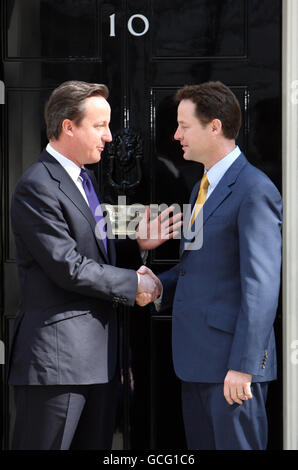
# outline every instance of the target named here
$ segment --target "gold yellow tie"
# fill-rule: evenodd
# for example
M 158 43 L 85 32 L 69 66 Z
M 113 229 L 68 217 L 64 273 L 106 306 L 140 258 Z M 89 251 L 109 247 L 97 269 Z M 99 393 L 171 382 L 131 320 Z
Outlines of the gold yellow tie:
M 205 202 L 206 200 L 209 183 L 207 176 L 207 173 L 204 173 L 200 185 L 200 187 L 195 205 L 190 227 L 192 226 L 202 206 Z

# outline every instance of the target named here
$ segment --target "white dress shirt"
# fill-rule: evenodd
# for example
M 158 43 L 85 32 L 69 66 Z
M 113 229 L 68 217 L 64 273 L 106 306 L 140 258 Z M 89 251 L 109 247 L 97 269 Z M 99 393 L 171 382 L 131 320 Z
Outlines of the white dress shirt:
M 61 154 L 56 150 L 48 143 L 47 148 L 46 146 L 46 151 L 50 154 L 58 161 L 68 174 L 75 184 L 81 193 L 85 200 L 88 205 L 89 205 L 85 192 L 83 188 L 83 181 L 80 175 L 81 169 L 81 168 L 68 158 L 64 156 Z
M 218 184 L 221 179 L 229 168 L 239 156 L 241 152 L 240 148 L 237 145 L 234 150 L 220 160 L 215 164 L 207 171 L 205 169 L 205 174 L 206 172 L 209 184 L 207 192 L 206 201 Z M 195 209 L 195 204 L 192 211 L 192 215 Z
M 229 168 L 239 156 L 241 153 L 240 147 L 236 146 L 234 150 L 220 160 L 210 168 L 207 172 L 207 176 L 209 184 L 206 201 L 208 198 L 214 190 L 221 179 Z

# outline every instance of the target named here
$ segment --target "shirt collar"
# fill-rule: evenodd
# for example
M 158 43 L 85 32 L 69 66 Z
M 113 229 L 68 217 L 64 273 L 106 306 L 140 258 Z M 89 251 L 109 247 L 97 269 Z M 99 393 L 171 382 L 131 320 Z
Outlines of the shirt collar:
M 58 161 L 69 175 L 73 181 L 77 181 L 80 175 L 81 169 L 81 168 L 68 158 L 63 155 L 56 150 L 48 143 L 46 150 L 49 153 Z
M 234 162 L 239 156 L 241 153 L 240 147 L 236 146 L 234 150 L 220 160 L 215 164 L 207 171 L 207 175 L 209 183 L 211 188 L 214 188 L 218 183 L 228 169 Z

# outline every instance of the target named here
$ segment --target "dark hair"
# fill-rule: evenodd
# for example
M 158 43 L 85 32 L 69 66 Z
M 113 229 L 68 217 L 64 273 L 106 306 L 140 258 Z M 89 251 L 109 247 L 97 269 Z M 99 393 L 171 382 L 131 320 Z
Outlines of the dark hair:
M 238 135 L 241 125 L 241 111 L 238 99 L 230 89 L 222 83 L 218 81 L 211 81 L 197 85 L 186 86 L 177 91 L 175 98 L 176 102 L 184 100 L 191 100 L 196 106 L 195 113 L 203 126 L 205 126 L 214 119 L 219 119 L 222 124 L 223 135 L 228 139 L 236 139 Z
M 103 84 L 89 83 L 81 81 L 67 81 L 58 86 L 52 93 L 45 107 L 45 118 L 47 129 L 47 136 L 49 140 L 53 138 L 58 139 L 61 132 L 63 120 L 65 119 L 69 119 L 74 121 L 76 125 L 79 125 L 85 114 L 84 104 L 86 99 L 92 96 L 101 96 L 107 99 L 109 95 L 109 91 L 106 85 Z

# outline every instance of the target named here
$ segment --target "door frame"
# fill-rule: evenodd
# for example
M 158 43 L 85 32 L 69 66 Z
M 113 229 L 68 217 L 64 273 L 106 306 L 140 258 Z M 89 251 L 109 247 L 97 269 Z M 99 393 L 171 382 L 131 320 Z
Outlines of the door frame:
M 285 450 L 298 450 L 298 404 L 297 399 L 298 377 L 298 273 L 297 265 L 298 253 L 298 188 L 297 184 L 298 174 L 298 52 L 297 46 L 298 42 L 298 2 L 294 0 L 283 0 L 282 37 L 282 172 L 284 212 L 283 231 L 283 267 L 282 272 L 283 286 L 282 290 L 283 300 L 283 437 Z

